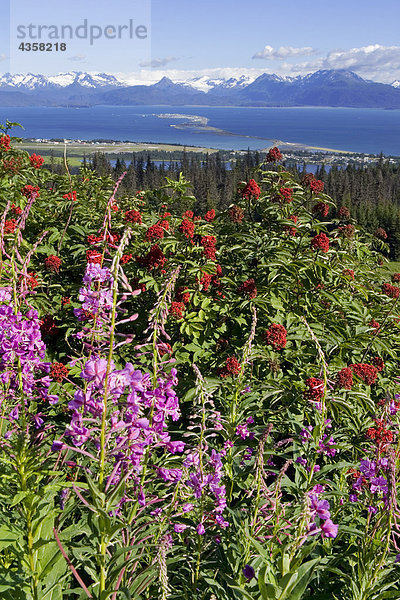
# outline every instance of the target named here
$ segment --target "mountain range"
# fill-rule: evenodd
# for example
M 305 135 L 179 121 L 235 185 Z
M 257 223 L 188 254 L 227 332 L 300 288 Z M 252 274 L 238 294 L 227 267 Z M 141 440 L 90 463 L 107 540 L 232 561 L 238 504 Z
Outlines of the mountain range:
M 304 76 L 286 77 L 265 73 L 256 78 L 245 75 L 238 78 L 222 79 L 208 78 L 203 76 L 175 82 L 165 76 L 156 83 L 148 85 L 132 85 L 113 76 L 105 73 L 94 74 L 82 72 L 63 73 L 53 76 L 36 75 L 31 73 L 24 75 L 12 75 L 8 72 L 0 77 L 0 106 L 29 106 L 88 107 L 98 105 L 169 105 L 177 106 L 188 105 L 229 106 L 320 106 L 400 109 L 400 82 L 396 81 L 391 85 L 365 80 L 353 72 L 342 69 L 338 70 L 321 70 Z

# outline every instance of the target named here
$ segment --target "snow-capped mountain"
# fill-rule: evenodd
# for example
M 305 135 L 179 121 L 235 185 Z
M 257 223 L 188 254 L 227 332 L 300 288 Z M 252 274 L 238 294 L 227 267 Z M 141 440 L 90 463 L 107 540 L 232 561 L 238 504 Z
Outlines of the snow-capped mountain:
M 0 106 L 51 106 L 88 107 L 102 105 L 115 106 L 162 105 L 181 106 L 185 105 L 202 106 L 332 106 L 399 109 L 400 105 L 400 80 L 390 85 L 377 83 L 363 79 L 354 72 L 340 69 L 336 70 L 321 70 L 302 77 L 284 77 L 264 72 L 256 78 L 253 73 L 226 77 L 191 76 L 186 79 L 175 77 L 162 77 L 156 82 L 133 83 L 105 73 L 69 72 L 47 77 L 40 74 L 12 75 L 8 73 L 0 76 Z
M 18 74 L 12 75 L 9 73 L 0 76 L 0 89 L 5 87 L 29 90 L 38 90 L 56 88 L 61 88 L 73 85 L 79 85 L 86 88 L 94 89 L 99 88 L 124 86 L 124 84 L 115 77 L 105 73 L 91 74 L 83 72 L 68 72 L 46 77 L 40 74 Z

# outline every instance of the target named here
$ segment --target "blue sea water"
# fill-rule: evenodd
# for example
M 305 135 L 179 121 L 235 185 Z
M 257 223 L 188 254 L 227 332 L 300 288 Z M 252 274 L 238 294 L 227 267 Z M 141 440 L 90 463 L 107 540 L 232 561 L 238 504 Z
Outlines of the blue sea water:
M 0 122 L 4 123 L 6 119 L 18 122 L 24 126 L 24 130 L 14 130 L 14 135 L 38 138 L 62 138 L 91 140 L 99 138 L 143 142 L 166 143 L 239 150 L 266 148 L 275 140 L 333 149 L 376 154 L 382 152 L 387 155 L 400 156 L 400 110 L 341 108 L 317 108 L 311 107 L 289 108 L 146 106 L 99 106 L 91 108 L 52 108 L 36 107 L 0 108 Z M 217 130 L 210 130 L 199 127 L 192 116 L 208 118 L 208 126 Z M 162 119 L 158 115 L 169 115 Z

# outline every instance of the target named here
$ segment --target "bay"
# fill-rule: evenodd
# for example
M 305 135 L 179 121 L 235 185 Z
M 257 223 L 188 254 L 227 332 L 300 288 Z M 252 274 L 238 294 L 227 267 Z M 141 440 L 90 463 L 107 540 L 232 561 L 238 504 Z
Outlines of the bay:
M 0 122 L 4 123 L 6 119 L 18 122 L 24 126 L 24 130 L 13 129 L 13 135 L 34 138 L 61 138 L 86 140 L 103 139 L 126 141 L 187 145 L 239 150 L 268 148 L 276 139 L 289 143 L 338 150 L 400 156 L 400 110 L 298 107 L 288 108 L 161 106 L 97 106 L 92 108 L 0 107 Z

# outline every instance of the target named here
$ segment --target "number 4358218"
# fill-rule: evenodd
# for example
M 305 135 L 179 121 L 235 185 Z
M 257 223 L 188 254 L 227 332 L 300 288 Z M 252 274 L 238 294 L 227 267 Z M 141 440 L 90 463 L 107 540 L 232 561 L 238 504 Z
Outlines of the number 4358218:
M 31 51 L 35 52 L 38 51 L 42 52 L 61 51 L 66 51 L 67 47 L 66 43 L 57 43 L 59 42 L 53 43 L 49 42 L 45 43 L 37 43 L 23 42 L 19 45 L 18 49 L 22 51 Z

